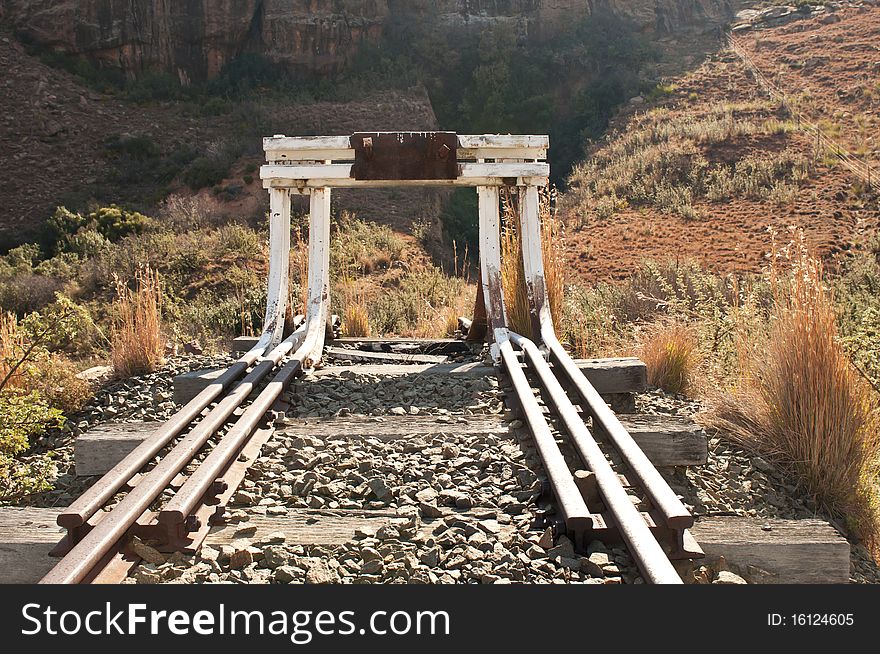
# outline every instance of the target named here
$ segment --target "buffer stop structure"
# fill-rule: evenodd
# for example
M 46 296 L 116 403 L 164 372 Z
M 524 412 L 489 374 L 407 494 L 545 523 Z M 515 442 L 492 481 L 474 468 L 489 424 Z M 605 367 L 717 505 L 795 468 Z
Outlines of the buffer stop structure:
M 57 522 L 68 531 L 54 553 L 62 558 L 43 579 L 43 583 L 83 583 L 122 579 L 133 564 L 125 551 L 134 536 L 150 542 L 161 551 L 198 551 L 212 525 L 223 523 L 225 508 L 272 433 L 265 420 L 295 377 L 311 370 L 321 360 L 330 312 L 329 258 L 331 189 L 406 186 L 475 187 L 479 202 L 481 289 L 493 362 L 534 441 L 556 502 L 554 525 L 583 550 L 592 539 L 626 544 L 647 582 L 682 583 L 670 561 L 703 555 L 689 533 L 693 517 L 568 354 L 556 336 L 549 305 L 542 259 L 539 190 L 548 184 L 548 136 L 463 135 L 447 132 L 365 132 L 348 136 L 314 137 L 273 136 L 263 140 L 267 161 L 260 173 L 270 196 L 270 263 L 264 328 L 256 344 L 58 515 Z M 534 338 L 515 333 L 508 325 L 501 271 L 500 198 L 504 188 L 518 194 L 519 234 Z M 307 299 L 304 322 L 286 335 L 292 195 L 307 195 L 310 203 Z M 583 469 L 571 471 L 556 437 L 565 440 Z M 646 501 L 637 507 L 627 489 L 639 488 Z M 602 448 L 614 448 L 615 471 Z M 617 471 L 625 469 L 626 487 Z
M 272 331 L 272 343 L 278 340 L 282 331 L 290 229 L 290 195 L 310 195 L 309 295 L 305 333 L 324 333 L 329 297 L 327 274 L 330 195 L 332 188 L 374 188 L 406 186 L 475 187 L 478 196 L 481 281 L 493 361 L 510 386 L 539 452 L 558 505 L 560 527 L 582 548 L 588 539 L 612 536 L 627 545 L 648 582 L 681 583 L 670 559 L 700 557 L 702 552 L 687 530 L 695 520 L 572 359 L 556 336 L 548 299 L 541 244 L 539 190 L 548 184 L 550 169 L 546 160 L 550 139 L 545 135 L 459 135 L 449 132 L 363 132 L 349 136 L 315 137 L 276 136 L 263 140 L 268 163 L 260 170 L 264 185 L 270 193 L 272 261 L 269 275 L 277 287 L 270 289 L 266 323 Z M 534 341 L 508 328 L 501 272 L 500 219 L 500 191 L 504 188 L 517 192 L 523 263 Z M 529 376 L 538 381 L 541 399 L 568 438 L 597 485 L 606 512 L 591 512 L 564 458 Z M 589 417 L 593 429 L 605 435 L 622 460 L 631 480 L 647 494 L 650 509 L 642 513 L 635 505 L 587 425 L 583 417 Z

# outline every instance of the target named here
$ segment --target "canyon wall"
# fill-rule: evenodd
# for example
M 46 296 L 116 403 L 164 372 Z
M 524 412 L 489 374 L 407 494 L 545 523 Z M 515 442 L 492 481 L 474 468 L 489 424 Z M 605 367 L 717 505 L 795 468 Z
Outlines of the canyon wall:
M 538 40 L 549 37 L 558 29 L 591 15 L 610 14 L 631 18 L 642 30 L 671 33 L 692 29 L 709 29 L 729 21 L 742 3 L 737 0 L 0 0 L 0 16 L 23 41 L 62 53 L 83 56 L 100 65 L 117 67 L 133 78 L 147 70 L 161 70 L 175 74 L 184 82 L 214 77 L 224 65 L 242 53 L 255 52 L 299 71 L 327 75 L 346 67 L 364 42 L 379 43 L 386 29 L 401 21 L 425 21 L 441 29 L 476 30 L 493 23 L 512 22 L 524 34 Z

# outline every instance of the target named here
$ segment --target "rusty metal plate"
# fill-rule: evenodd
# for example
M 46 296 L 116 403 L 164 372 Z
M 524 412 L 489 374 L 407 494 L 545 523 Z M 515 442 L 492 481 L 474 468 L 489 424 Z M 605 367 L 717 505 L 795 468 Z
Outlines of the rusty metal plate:
M 452 180 L 458 177 L 457 154 L 458 137 L 454 132 L 376 132 L 352 134 L 350 141 L 351 146 L 355 151 L 355 162 L 352 169 L 352 174 L 355 180 Z

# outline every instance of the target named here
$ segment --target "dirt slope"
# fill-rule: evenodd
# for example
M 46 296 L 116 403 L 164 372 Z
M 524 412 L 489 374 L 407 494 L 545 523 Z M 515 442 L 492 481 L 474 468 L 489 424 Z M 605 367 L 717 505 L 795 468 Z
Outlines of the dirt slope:
M 847 149 L 869 160 L 880 171 L 880 8 L 862 7 L 843 8 L 835 13 L 769 30 L 756 30 L 739 39 L 748 55 L 763 74 L 787 94 L 798 109 Z
M 645 260 L 694 259 L 721 273 L 761 270 L 770 247 L 769 228 L 785 232 L 790 225 L 804 228 L 808 243 L 822 255 L 832 258 L 857 244 L 865 230 L 880 227 L 880 216 L 875 195 L 858 193 L 850 174 L 822 156 L 816 158 L 814 138 L 797 129 L 783 133 L 744 135 L 706 146 L 698 153 L 711 164 L 732 164 L 751 155 L 761 156 L 787 150 L 809 159 L 812 170 L 790 203 L 777 204 L 766 199 L 735 198 L 714 203 L 702 198 L 693 202 L 701 217 L 686 219 L 674 213 L 664 213 L 653 206 L 632 206 L 604 220 L 581 208 L 574 208 L 577 191 L 568 192 L 562 203 L 568 224 L 567 248 L 572 280 L 587 282 L 625 277 L 639 269 Z M 690 118 L 698 122 L 724 106 L 753 106 L 752 114 L 741 118 L 755 121 L 772 120 L 781 115 L 779 105 L 770 104 L 741 61 L 729 51 L 709 59 L 700 69 L 677 81 L 671 94 L 655 105 L 631 105 L 619 116 L 605 144 L 600 144 L 593 150 L 600 155 L 615 140 L 646 121 L 645 113 L 659 106 L 669 108 L 675 119 Z M 851 122 L 867 125 L 865 133 L 877 143 L 876 113 L 865 101 L 853 102 L 850 90 L 857 75 L 846 76 L 842 71 L 855 70 L 861 76 L 867 52 L 880 46 L 880 41 L 871 44 L 868 35 L 880 27 L 880 9 L 846 13 L 844 20 L 857 22 L 859 35 L 850 46 L 829 52 L 827 40 L 811 38 L 817 32 L 844 30 L 844 21 L 797 31 L 806 21 L 778 30 L 762 30 L 760 42 L 780 41 L 803 57 L 826 57 L 830 68 L 821 81 L 813 80 L 828 114 L 848 115 Z M 661 129 L 665 120 L 657 119 L 654 126 Z M 801 80 L 789 78 L 795 89 Z

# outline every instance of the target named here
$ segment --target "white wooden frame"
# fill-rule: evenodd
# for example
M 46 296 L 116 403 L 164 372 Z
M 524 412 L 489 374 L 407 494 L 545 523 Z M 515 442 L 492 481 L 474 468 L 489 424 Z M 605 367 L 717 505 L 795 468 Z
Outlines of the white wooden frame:
M 458 135 L 457 162 L 458 175 L 453 179 L 423 180 L 356 180 L 352 173 L 355 152 L 348 136 L 291 137 L 277 135 L 263 139 L 267 162 L 261 169 L 263 184 L 270 194 L 270 266 L 267 308 L 263 340 L 276 345 L 281 337 L 287 298 L 290 233 L 290 195 L 310 195 L 309 274 L 305 325 L 290 340 L 300 334 L 311 351 L 304 367 L 309 368 L 320 360 L 325 322 L 329 317 L 329 246 L 330 194 L 332 188 L 376 188 L 402 186 L 433 186 L 476 187 L 479 200 L 481 281 L 489 323 L 494 341 L 491 351 L 494 362 L 500 362 L 500 346 L 509 340 L 501 276 L 499 187 L 517 187 L 521 201 L 524 266 L 533 313 L 543 325 L 549 318 L 543 275 L 538 208 L 538 189 L 548 184 L 549 164 L 545 162 L 550 139 L 545 135 Z

